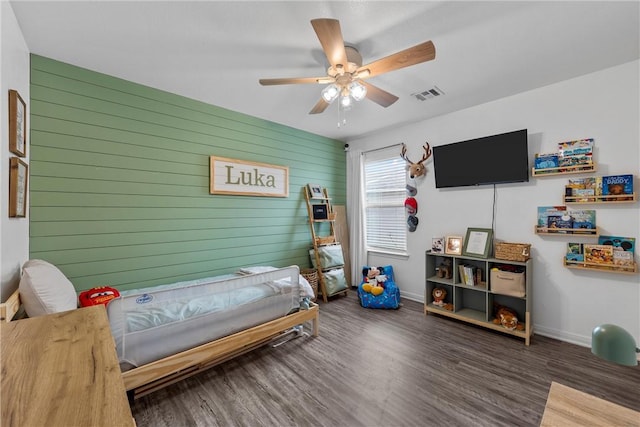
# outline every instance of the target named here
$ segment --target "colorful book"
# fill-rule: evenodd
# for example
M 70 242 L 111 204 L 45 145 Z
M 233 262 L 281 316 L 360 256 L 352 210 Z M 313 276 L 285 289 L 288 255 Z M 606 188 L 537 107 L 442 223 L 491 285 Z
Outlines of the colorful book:
M 620 175 L 606 176 L 602 177 L 602 195 L 607 196 L 622 196 L 626 195 L 633 196 L 633 175 L 629 174 L 624 175 Z M 621 200 L 627 199 L 626 197 Z
M 591 156 L 593 152 L 594 139 L 592 137 L 588 139 L 584 139 L 562 142 L 558 143 L 558 150 L 561 157 L 566 157 L 583 155 L 587 155 Z
M 567 211 L 567 206 L 543 206 L 537 208 L 538 227 L 548 227 L 548 217 L 551 216 L 564 215 Z
M 575 243 L 571 242 L 568 243 L 567 252 L 565 257 L 567 261 L 572 262 L 583 262 L 584 260 L 583 243 Z
M 613 261 L 614 265 L 620 266 L 629 267 L 634 265 L 634 253 L 621 250 L 613 250 Z
M 577 229 L 596 229 L 596 210 L 573 210 L 569 212 L 573 220 L 572 228 Z
M 614 250 L 620 250 L 630 252 L 633 254 L 635 250 L 635 243 L 636 239 L 632 237 L 609 236 L 601 235 L 598 239 L 598 244 L 603 245 L 610 245 L 614 247 Z
M 548 216 L 547 221 L 547 228 L 552 229 L 573 229 L 573 218 L 569 215 L 552 215 Z
M 534 161 L 534 169 L 540 169 L 557 168 L 559 165 L 559 155 L 556 153 L 549 154 L 536 154 Z
M 609 245 L 584 244 L 584 257 L 585 263 L 598 264 L 613 264 L 613 246 Z

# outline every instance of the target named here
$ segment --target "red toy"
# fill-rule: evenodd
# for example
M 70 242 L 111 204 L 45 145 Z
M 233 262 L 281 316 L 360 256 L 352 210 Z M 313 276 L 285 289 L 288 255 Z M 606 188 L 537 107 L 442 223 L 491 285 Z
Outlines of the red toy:
M 102 304 L 106 306 L 109 301 L 121 295 L 118 290 L 114 288 L 107 286 L 103 286 L 101 287 L 97 287 L 81 292 L 79 296 L 79 299 L 81 307 L 85 307 Z

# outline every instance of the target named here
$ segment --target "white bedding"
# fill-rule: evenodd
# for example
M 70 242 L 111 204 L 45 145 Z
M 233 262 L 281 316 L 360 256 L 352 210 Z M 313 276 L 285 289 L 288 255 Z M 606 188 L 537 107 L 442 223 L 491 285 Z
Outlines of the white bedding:
M 111 327 L 116 343 L 116 349 L 123 369 L 133 366 L 139 366 L 282 316 L 299 309 L 302 298 L 314 296 L 310 284 L 300 275 L 297 265 L 281 269 L 270 267 L 250 267 L 242 270 L 237 274 L 195 280 L 147 288 L 136 291 L 123 291 L 120 297 L 111 301 L 107 307 Z

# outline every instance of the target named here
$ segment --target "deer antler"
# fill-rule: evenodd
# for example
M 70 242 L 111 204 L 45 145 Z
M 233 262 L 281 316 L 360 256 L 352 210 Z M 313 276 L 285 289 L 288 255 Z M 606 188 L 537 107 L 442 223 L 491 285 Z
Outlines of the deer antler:
M 417 163 L 422 163 L 428 159 L 432 154 L 432 151 L 428 142 L 425 142 L 426 145 L 423 145 L 423 146 L 425 153 L 424 155 L 423 153 L 422 159 Z
M 415 163 L 410 160 L 406 155 L 406 146 L 404 143 L 402 144 L 401 157 L 408 163 L 409 173 L 411 178 L 419 177 L 426 173 L 426 167 L 422 164 L 432 155 L 432 151 L 428 142 L 425 142 L 426 145 L 422 146 L 425 152 L 422 156 L 421 160 Z

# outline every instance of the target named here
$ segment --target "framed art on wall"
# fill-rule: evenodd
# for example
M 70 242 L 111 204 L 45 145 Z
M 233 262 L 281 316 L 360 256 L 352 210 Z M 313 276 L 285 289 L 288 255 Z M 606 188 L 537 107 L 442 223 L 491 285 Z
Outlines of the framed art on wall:
M 26 146 L 27 142 L 26 137 L 26 104 L 16 90 L 9 90 L 9 150 L 13 153 L 20 157 L 26 157 Z
M 445 253 L 453 255 L 460 255 L 462 251 L 462 237 L 458 236 L 447 236 L 446 238 Z
M 468 228 L 466 233 L 465 242 L 462 255 L 483 258 L 487 258 L 489 257 L 492 245 L 493 230 L 486 228 Z
M 27 201 L 27 191 L 28 169 L 28 165 L 16 157 L 10 158 L 9 193 L 9 217 L 26 217 Z

